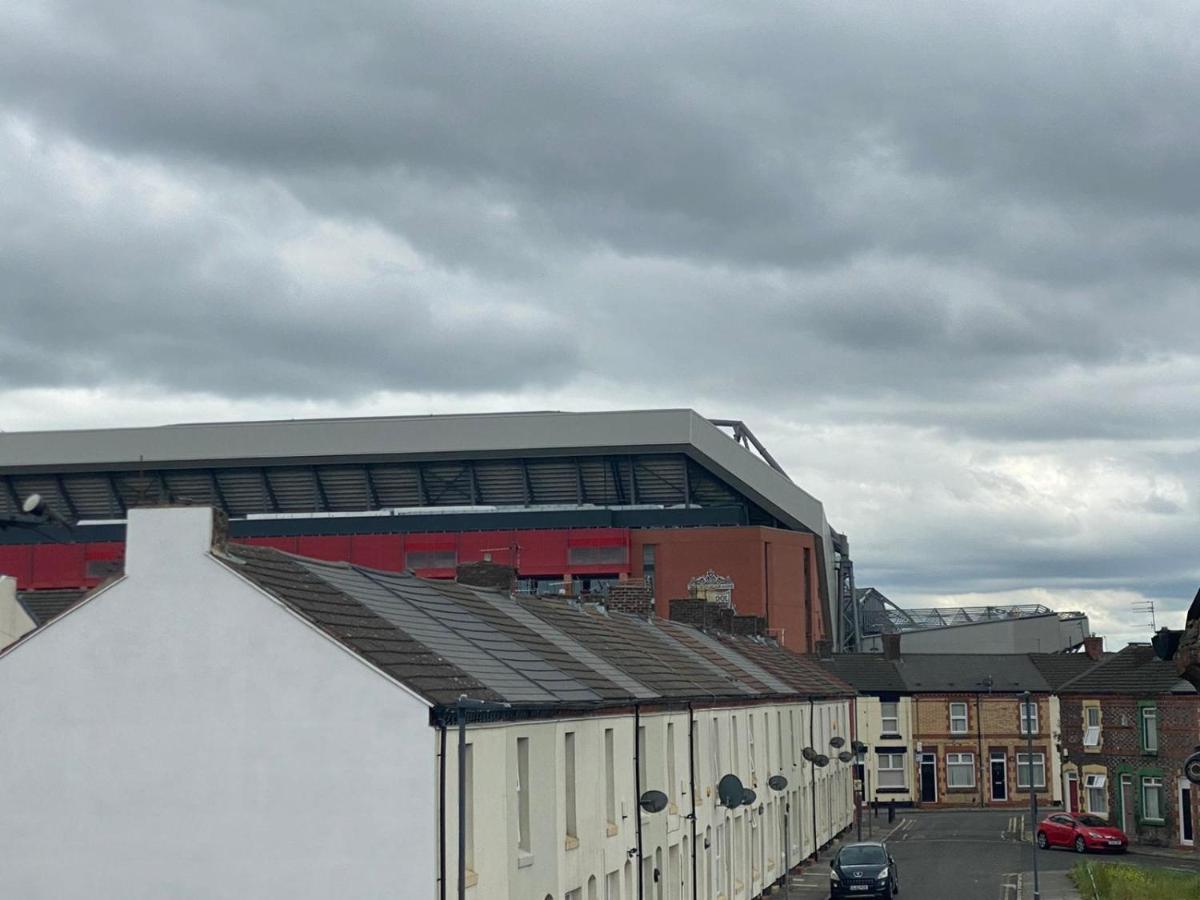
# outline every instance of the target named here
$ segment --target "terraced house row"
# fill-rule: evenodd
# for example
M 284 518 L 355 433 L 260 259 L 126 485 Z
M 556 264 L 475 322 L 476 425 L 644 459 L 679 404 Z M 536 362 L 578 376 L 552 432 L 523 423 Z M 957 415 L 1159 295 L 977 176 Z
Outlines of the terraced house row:
M 870 750 L 858 773 L 868 800 L 924 807 L 1026 807 L 1031 783 L 1040 805 L 1099 815 L 1121 827 L 1134 843 L 1191 848 L 1200 800 L 1183 774 L 1183 762 L 1200 744 L 1200 695 L 1176 673 L 1174 662 L 1158 659 L 1150 644 L 1132 644 L 1117 653 L 1104 653 L 1101 638 L 1088 638 L 1081 652 L 1048 654 L 909 654 L 900 652 L 900 635 L 887 635 L 883 654 L 823 655 L 822 665 L 860 692 L 856 704 L 857 731 Z
M 226 542 L 223 516 L 204 506 L 131 509 L 124 572 L 0 652 L 0 717 L 8 737 L 0 746 L 0 832 L 6 835 L 5 893 L 19 897 L 124 898 L 137 896 L 384 897 L 564 900 L 730 900 L 757 897 L 852 822 L 852 767 L 839 758 L 853 737 L 852 689 L 830 670 L 771 641 L 654 617 L 651 609 L 623 612 L 568 600 L 525 597 L 467 582 L 435 581 Z

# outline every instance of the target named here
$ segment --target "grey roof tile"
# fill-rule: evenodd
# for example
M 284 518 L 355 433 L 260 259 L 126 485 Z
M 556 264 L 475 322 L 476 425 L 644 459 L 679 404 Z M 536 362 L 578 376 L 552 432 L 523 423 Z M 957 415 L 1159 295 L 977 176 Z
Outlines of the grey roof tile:
M 1060 689 L 1063 693 L 1126 694 L 1142 696 L 1166 693 L 1179 693 L 1196 694 L 1195 687 L 1180 678 L 1173 661 L 1159 659 L 1150 644 L 1129 644 L 1119 652 L 1108 656 L 1075 678 L 1061 684 Z

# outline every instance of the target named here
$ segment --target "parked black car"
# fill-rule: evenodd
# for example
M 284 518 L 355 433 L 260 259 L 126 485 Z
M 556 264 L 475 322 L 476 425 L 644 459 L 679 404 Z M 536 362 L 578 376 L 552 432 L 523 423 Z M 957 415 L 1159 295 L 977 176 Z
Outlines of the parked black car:
M 862 842 L 844 845 L 831 862 L 830 881 L 831 897 L 835 899 L 857 897 L 888 898 L 899 892 L 898 869 L 883 842 Z

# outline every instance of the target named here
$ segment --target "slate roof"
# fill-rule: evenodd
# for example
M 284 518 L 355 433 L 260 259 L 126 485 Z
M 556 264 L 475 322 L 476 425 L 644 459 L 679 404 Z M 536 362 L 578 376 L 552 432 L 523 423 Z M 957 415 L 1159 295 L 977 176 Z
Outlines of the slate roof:
M 16 599 L 36 626 L 40 626 L 61 614 L 81 600 L 87 592 L 81 589 L 43 590 L 19 591 Z
M 518 598 L 481 588 L 299 557 L 266 547 L 231 545 L 221 558 L 230 567 L 356 653 L 437 706 L 452 706 L 459 696 L 506 702 L 515 707 L 572 708 L 663 701 L 760 698 L 766 696 L 848 696 L 854 690 L 810 661 L 773 644 L 757 640 L 707 634 L 682 623 L 649 620 L 556 599 Z
M 897 669 L 910 691 L 948 691 L 1015 692 L 1027 690 L 1035 692 L 1049 692 L 1051 687 L 1026 654 L 909 654 L 897 662 Z
M 857 654 L 838 654 L 829 659 L 818 660 L 822 666 L 864 693 L 907 693 L 908 688 L 894 663 L 880 654 L 872 653 L 859 653 Z
M 1067 682 L 1082 675 L 1100 663 L 1100 660 L 1094 660 L 1085 653 L 1039 653 L 1030 655 L 1030 659 L 1053 689 L 1057 689 Z M 1107 653 L 1102 659 L 1112 655 Z
M 1119 652 L 1110 655 L 1077 677 L 1062 684 L 1061 691 L 1068 693 L 1149 695 L 1167 693 L 1179 693 L 1196 694 L 1195 687 L 1179 678 L 1173 661 L 1159 660 L 1150 644 L 1129 644 Z
M 892 661 L 879 654 L 838 654 L 830 659 L 818 660 L 819 664 L 860 691 L 867 694 L 953 692 L 1017 692 L 1027 690 L 1035 692 L 1049 692 L 1052 686 L 1030 659 L 1031 654 L 904 654 L 900 660 Z

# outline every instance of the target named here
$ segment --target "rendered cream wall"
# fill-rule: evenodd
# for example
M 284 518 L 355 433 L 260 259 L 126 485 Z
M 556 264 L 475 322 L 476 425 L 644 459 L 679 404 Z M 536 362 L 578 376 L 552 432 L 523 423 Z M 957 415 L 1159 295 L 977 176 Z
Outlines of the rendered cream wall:
M 618 884 L 621 898 L 635 897 L 625 885 L 636 887 L 636 843 L 633 714 L 619 714 L 538 722 L 481 725 L 469 729 L 473 766 L 475 882 L 466 891 L 473 900 L 515 900 L 564 896 L 577 888 L 585 899 L 594 877 L 598 900 L 606 900 L 605 885 Z M 715 845 L 718 828 L 740 832 L 743 843 L 730 879 L 741 886 L 740 897 L 756 897 L 783 872 L 782 832 L 783 800 L 765 784 L 771 774 L 782 774 L 789 779 L 791 861 L 793 865 L 852 822 L 852 783 L 850 767 L 837 761 L 823 769 L 806 764 L 798 752 L 811 741 L 819 751 L 829 753 L 828 740 L 836 733 L 849 740 L 849 702 L 814 703 L 814 732 L 810 739 L 808 703 L 734 708 L 696 708 L 697 898 L 718 898 Z M 646 789 L 667 792 L 667 724 L 674 724 L 677 810 L 641 815 L 646 898 L 691 898 L 691 830 L 688 776 L 688 715 L 686 711 L 642 714 L 641 723 L 646 730 Z M 715 716 L 722 736 L 717 777 L 732 770 L 730 739 L 733 718 L 737 716 L 740 765 L 735 773 L 759 795 L 755 805 L 730 811 L 716 804 L 709 733 Z M 529 738 L 531 751 L 531 855 L 517 853 L 516 739 Z M 457 741 L 452 729 L 448 737 L 447 897 L 456 896 Z M 564 749 L 566 732 L 574 732 L 576 752 L 578 847 L 566 842 Z M 614 729 L 617 830 L 608 835 L 605 795 L 604 729 Z M 755 762 L 751 776 L 748 715 L 755 715 Z M 789 711 L 795 718 L 797 737 L 794 766 Z M 776 736 L 777 723 L 783 724 L 782 761 Z M 817 835 L 814 845 L 813 818 L 815 806 Z M 768 743 L 764 715 L 771 724 Z M 657 866 L 661 880 L 652 879 Z

